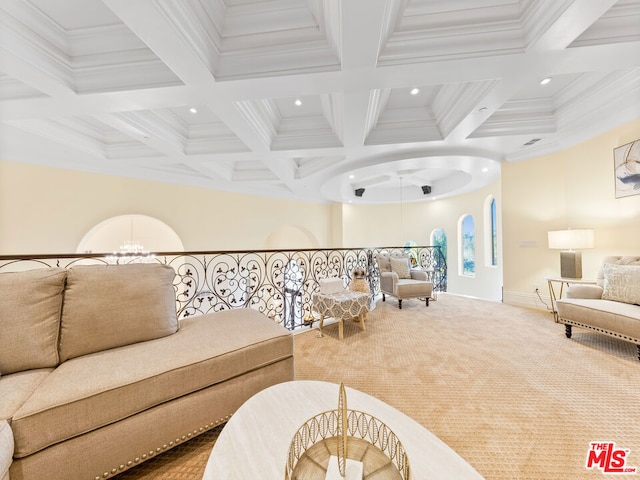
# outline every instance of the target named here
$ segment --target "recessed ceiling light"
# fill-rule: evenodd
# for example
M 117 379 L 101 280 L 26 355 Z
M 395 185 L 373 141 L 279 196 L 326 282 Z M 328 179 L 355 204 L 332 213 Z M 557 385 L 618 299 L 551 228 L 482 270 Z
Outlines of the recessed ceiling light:
M 483 167 L 481 171 L 484 173 L 488 172 L 489 169 L 487 167 Z
M 411 89 L 410 92 L 411 95 L 417 95 L 420 91 L 420 89 L 416 87 L 415 87 Z
M 540 85 L 546 85 L 550 83 L 552 79 L 551 77 L 546 77 L 540 81 Z
M 300 99 L 296 99 L 294 102 L 294 103 L 296 106 L 300 106 L 302 105 L 302 101 Z
M 192 114 L 196 114 L 197 113 L 197 109 L 195 107 L 191 107 L 189 110 Z
M 355 177 L 355 175 L 351 174 L 349 175 L 349 179 L 354 179 Z

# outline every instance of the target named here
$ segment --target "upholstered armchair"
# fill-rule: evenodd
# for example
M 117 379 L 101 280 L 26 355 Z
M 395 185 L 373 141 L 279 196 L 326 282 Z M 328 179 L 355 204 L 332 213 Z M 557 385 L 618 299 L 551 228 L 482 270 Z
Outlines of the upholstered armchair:
M 376 257 L 380 274 L 380 286 L 382 293 L 382 299 L 386 302 L 386 294 L 390 295 L 398 299 L 398 308 L 402 309 L 402 299 L 419 298 L 424 298 L 427 306 L 429 306 L 429 300 L 433 292 L 433 284 L 428 278 L 428 273 L 418 268 L 411 268 L 410 260 L 408 256 L 392 256 L 388 254 L 378 254 Z

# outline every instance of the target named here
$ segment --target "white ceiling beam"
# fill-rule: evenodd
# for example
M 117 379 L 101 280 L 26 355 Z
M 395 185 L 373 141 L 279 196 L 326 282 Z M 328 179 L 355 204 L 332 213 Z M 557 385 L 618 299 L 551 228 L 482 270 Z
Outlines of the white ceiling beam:
M 454 127 L 446 134 L 446 140 L 450 142 L 463 140 L 467 138 L 494 113 L 515 94 L 528 77 L 525 69 L 516 69 L 511 73 L 503 77 L 488 89 L 487 95 L 479 99 L 477 104 L 472 107 L 467 115 Z
M 292 158 L 280 157 L 263 161 L 264 166 L 276 176 L 291 192 L 304 198 L 306 186 L 303 183 L 296 179 L 296 167 Z
M 106 114 L 95 117 L 104 123 L 134 138 L 138 141 L 147 145 L 167 156 L 173 156 L 182 161 L 184 157 L 185 142 L 173 131 L 166 128 L 158 122 L 148 116 L 134 113 L 116 113 L 114 114 Z
M 376 66 L 380 47 L 381 32 L 385 11 L 386 0 L 349 0 L 341 2 L 342 8 L 341 16 L 342 20 L 342 52 L 341 57 L 343 70 L 349 70 L 363 68 L 372 68 Z
M 617 0 L 574 0 L 570 6 L 562 12 L 542 35 L 541 35 L 529 45 L 528 50 L 533 51 L 561 50 L 566 48 L 588 28 L 613 6 L 617 3 Z
M 532 67 L 546 74 L 579 73 L 596 69 L 626 69 L 630 67 L 629 58 L 639 58 L 640 42 L 628 42 L 623 44 L 601 45 L 546 52 L 526 52 L 517 54 L 489 56 L 479 58 L 444 60 L 422 63 L 399 65 L 389 67 L 348 69 L 338 72 L 327 72 L 276 77 L 247 79 L 231 82 L 221 82 L 216 85 L 216 93 L 233 100 L 259 99 L 303 96 L 345 91 L 345 97 L 354 92 L 387 88 L 405 88 L 417 85 L 437 85 L 451 83 L 481 81 L 502 78 L 512 70 Z
M 212 91 L 205 96 L 204 104 L 210 108 L 224 124 L 228 126 L 235 135 L 250 149 L 255 152 L 264 153 L 270 150 L 270 145 L 262 135 L 251 127 L 235 104 L 230 99 L 226 99 L 216 92 Z
M 212 74 L 196 52 L 185 43 L 184 36 L 180 35 L 159 9 L 153 0 L 105 0 L 103 1 L 185 84 L 206 86 L 215 83 Z
M 33 62 L 23 56 L 17 55 L 10 51 L 3 45 L 0 44 L 0 72 L 10 76 L 19 81 L 41 92 L 46 95 L 63 98 L 66 100 L 75 95 L 75 93 L 68 82 L 59 75 L 48 72 L 39 66 L 39 62 Z M 5 35 L 0 35 L 1 39 Z
M 191 89 L 185 86 L 170 86 L 166 87 L 140 89 L 132 91 L 106 92 L 69 96 L 65 95 L 57 95 L 53 97 L 22 99 L 18 101 L 8 100 L 0 103 L 0 120 L 16 120 L 32 118 L 48 118 L 58 116 L 96 115 L 101 113 L 143 110 L 192 105 L 198 102 L 198 98 Z
M 386 0 L 350 0 L 342 2 L 342 70 L 361 79 L 374 74 L 380 47 L 382 25 L 386 9 Z M 344 111 L 342 140 L 344 145 L 348 148 L 363 146 L 367 133 L 367 118 L 369 107 L 369 90 L 360 88 L 354 85 L 354 90 L 345 89 L 344 100 Z

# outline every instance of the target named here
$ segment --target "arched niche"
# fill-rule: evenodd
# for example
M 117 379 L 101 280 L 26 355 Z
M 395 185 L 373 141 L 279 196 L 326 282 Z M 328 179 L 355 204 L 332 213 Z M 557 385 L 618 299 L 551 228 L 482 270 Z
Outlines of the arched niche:
M 320 244 L 313 234 L 306 228 L 296 225 L 285 224 L 273 230 L 265 240 L 262 247 L 264 249 L 300 250 L 320 248 Z
M 153 217 L 137 214 L 126 214 L 107 219 L 93 227 L 82 239 L 77 248 L 77 253 L 108 253 L 119 252 L 126 242 L 136 242 L 144 247 L 147 252 L 181 252 L 185 250 L 180 238 L 172 228 L 163 222 Z

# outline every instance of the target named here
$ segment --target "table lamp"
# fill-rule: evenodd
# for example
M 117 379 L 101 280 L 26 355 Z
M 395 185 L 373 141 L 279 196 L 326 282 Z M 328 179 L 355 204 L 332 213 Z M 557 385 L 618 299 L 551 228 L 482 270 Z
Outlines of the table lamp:
M 548 243 L 550 249 L 560 249 L 561 269 L 561 277 L 566 278 L 573 278 L 577 279 L 582 278 L 582 261 L 581 252 L 575 250 L 594 247 L 594 229 L 567 229 L 569 230 L 548 231 Z

